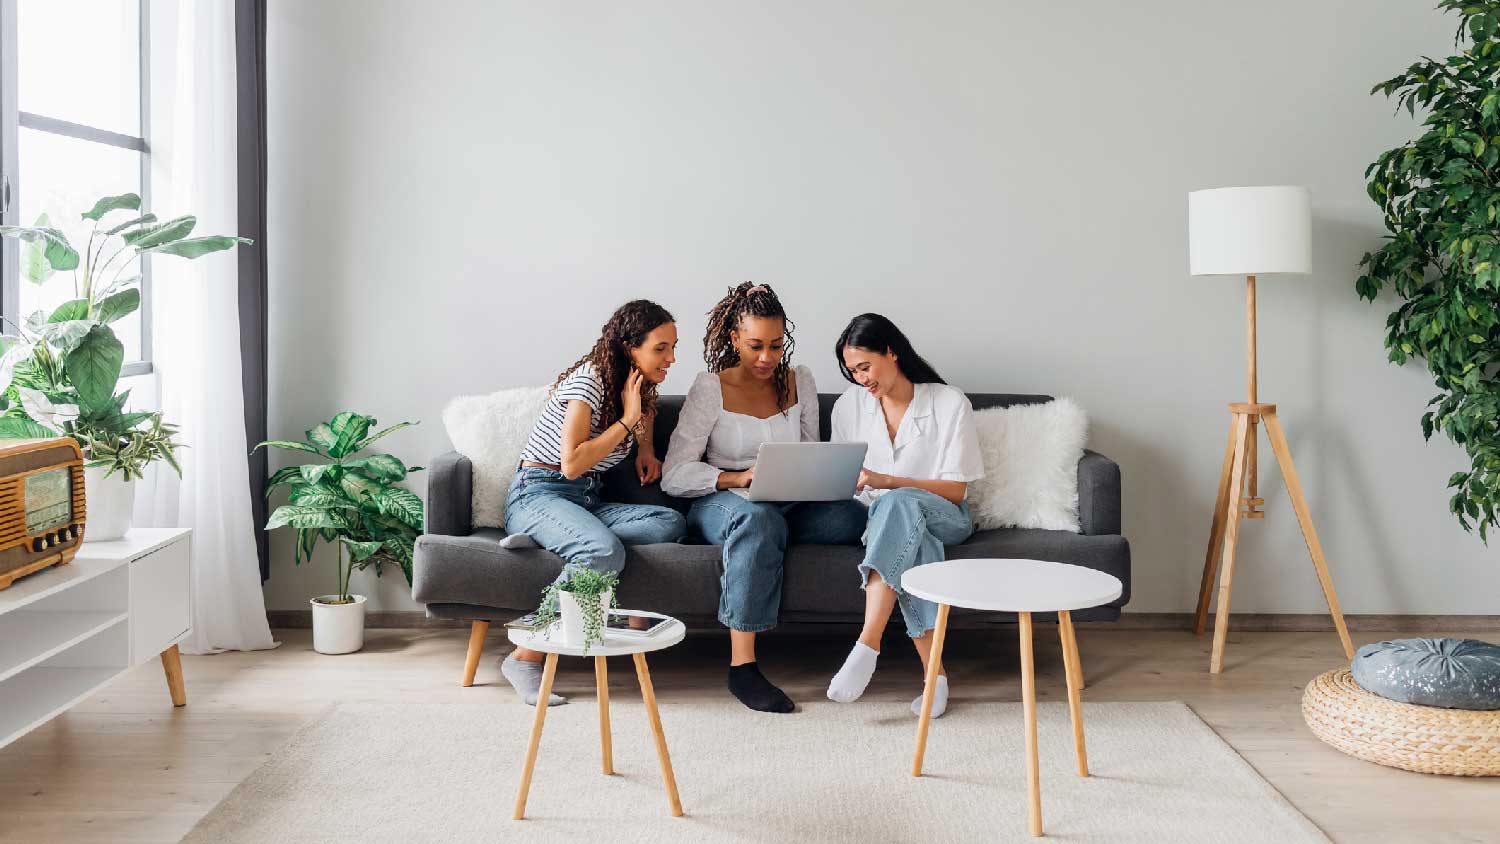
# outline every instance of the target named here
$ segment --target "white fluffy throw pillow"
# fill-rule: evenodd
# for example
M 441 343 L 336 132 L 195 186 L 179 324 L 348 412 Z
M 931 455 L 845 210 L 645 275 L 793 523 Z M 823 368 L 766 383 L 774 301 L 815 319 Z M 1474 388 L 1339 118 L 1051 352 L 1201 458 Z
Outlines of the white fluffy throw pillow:
M 503 527 L 505 497 L 519 461 L 521 452 L 550 392 L 550 387 L 522 387 L 503 390 L 486 395 L 457 397 L 449 402 L 442 412 L 443 422 L 455 449 L 470 459 L 473 468 L 472 519 L 475 527 Z
M 1061 398 L 1042 404 L 986 409 L 973 413 L 986 475 L 968 486 L 968 502 L 977 529 L 1012 527 L 1079 531 L 1077 464 L 1082 457 L 1087 437 L 1087 418 L 1082 408 L 1071 399 Z

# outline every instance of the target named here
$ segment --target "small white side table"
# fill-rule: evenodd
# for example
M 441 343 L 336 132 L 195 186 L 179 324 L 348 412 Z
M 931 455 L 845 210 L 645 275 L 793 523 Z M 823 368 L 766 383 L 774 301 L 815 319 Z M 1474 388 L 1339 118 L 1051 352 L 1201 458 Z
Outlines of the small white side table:
M 559 622 L 554 625 L 550 640 L 542 631 L 507 629 L 508 639 L 517 646 L 546 653 L 544 672 L 513 815 L 514 820 L 524 819 L 527 799 L 542 732 L 559 655 L 594 657 L 599 711 L 603 774 L 613 775 L 611 731 L 609 723 L 606 657 L 632 654 L 656 748 L 672 817 L 680 817 L 683 813 L 645 656 L 647 652 L 661 650 L 681 642 L 685 635 L 685 626 L 678 619 L 671 619 L 663 628 L 645 636 L 606 632 L 603 639 L 585 652 L 581 645 L 568 644 L 563 641 Z M 645 616 L 654 614 L 623 610 L 613 610 L 619 614 Z
M 950 606 L 1018 613 L 1020 629 L 1020 649 L 1030 831 L 1033 836 L 1042 836 L 1033 649 L 1032 612 L 1057 612 L 1059 621 L 1079 776 L 1088 777 L 1088 772 L 1081 707 L 1082 671 L 1070 611 L 1107 604 L 1122 595 L 1123 584 L 1113 576 L 1080 566 L 1027 559 L 969 559 L 934 562 L 905 572 L 900 583 L 908 593 L 940 604 L 929 661 L 912 771 L 914 777 L 921 777 L 935 687 L 940 668 Z

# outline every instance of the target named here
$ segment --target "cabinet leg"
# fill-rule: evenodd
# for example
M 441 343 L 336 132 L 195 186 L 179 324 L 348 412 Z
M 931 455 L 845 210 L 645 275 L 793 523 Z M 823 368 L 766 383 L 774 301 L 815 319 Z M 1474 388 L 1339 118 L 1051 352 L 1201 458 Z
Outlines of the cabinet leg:
M 174 644 L 162 652 L 160 656 L 172 702 L 175 707 L 185 706 L 186 702 L 185 684 L 178 645 Z

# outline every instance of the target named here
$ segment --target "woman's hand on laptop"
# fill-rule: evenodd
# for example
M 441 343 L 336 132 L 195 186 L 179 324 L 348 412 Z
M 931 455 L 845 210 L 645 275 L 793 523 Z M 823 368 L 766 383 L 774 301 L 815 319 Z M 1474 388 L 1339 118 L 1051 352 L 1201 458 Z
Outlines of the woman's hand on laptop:
M 753 466 L 748 469 L 741 471 L 724 471 L 719 474 L 717 485 L 719 489 L 749 488 L 753 480 L 755 468 Z
M 856 491 L 867 489 L 885 489 L 891 487 L 891 475 L 875 472 L 865 469 L 861 469 L 856 486 Z

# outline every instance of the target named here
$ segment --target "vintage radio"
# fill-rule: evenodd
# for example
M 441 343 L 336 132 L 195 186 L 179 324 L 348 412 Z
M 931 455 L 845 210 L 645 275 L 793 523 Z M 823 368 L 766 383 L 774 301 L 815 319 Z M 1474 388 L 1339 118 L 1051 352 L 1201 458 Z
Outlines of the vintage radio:
M 65 564 L 72 560 L 83 537 L 85 517 L 84 475 L 80 450 L 75 440 L 64 437 L 54 439 L 0 440 L 0 589 L 8 588 L 16 579 L 53 565 Z

